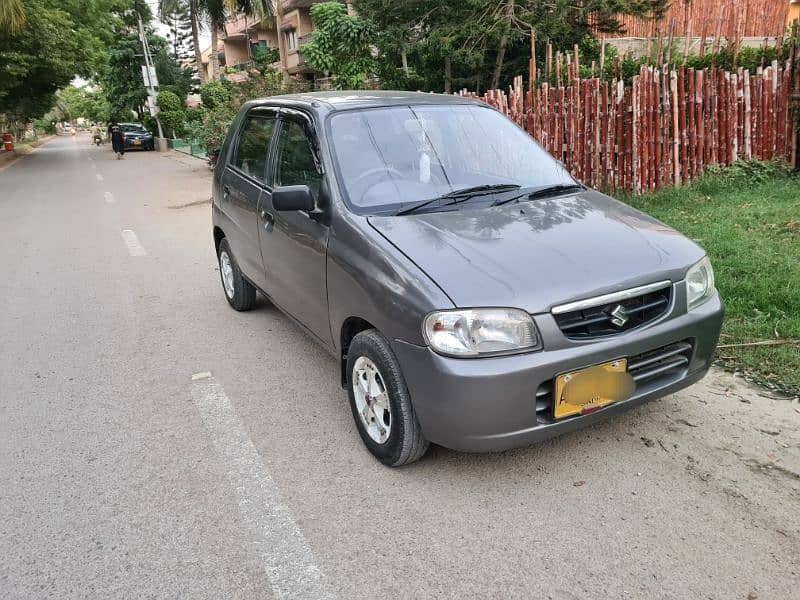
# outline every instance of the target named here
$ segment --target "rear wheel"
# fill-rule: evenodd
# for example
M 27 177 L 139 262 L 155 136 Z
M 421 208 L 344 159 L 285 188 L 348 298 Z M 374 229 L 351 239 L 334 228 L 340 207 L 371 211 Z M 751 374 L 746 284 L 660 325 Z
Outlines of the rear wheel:
M 352 413 L 362 440 L 372 454 L 383 463 L 389 466 L 399 466 L 413 462 L 421 458 L 427 450 L 429 443 L 422 434 L 400 366 L 387 341 L 380 333 L 373 329 L 358 333 L 349 345 L 347 362 L 348 388 Z
M 218 258 L 221 281 L 226 298 L 231 307 L 238 311 L 246 311 L 251 309 L 255 303 L 256 293 L 255 287 L 244 278 L 225 238 L 219 243 Z

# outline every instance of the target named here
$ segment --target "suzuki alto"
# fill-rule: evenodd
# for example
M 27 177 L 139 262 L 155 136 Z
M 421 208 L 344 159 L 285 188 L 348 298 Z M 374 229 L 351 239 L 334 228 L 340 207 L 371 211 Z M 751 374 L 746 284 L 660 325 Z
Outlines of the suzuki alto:
M 677 391 L 700 380 L 710 367 L 722 324 L 724 306 L 715 288 L 712 266 L 702 248 L 668 226 L 576 181 L 521 128 L 490 106 L 460 97 L 417 92 L 315 92 L 246 102 L 231 125 L 213 175 L 213 236 L 225 298 L 236 311 L 249 310 L 259 291 L 336 357 L 359 435 L 367 449 L 385 465 L 399 466 L 421 458 L 431 442 L 460 451 L 493 451 L 526 445 L 612 417 L 627 409 Z

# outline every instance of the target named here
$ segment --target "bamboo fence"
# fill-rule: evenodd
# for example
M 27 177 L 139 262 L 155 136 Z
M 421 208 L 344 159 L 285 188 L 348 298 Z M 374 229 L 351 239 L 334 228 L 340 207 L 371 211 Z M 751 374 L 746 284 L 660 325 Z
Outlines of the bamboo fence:
M 630 82 L 621 80 L 605 81 L 598 78 L 579 79 L 576 59 L 564 84 L 541 83 L 525 91 L 522 76 L 517 77 L 508 91 L 491 90 L 481 96 L 462 89 L 460 95 L 482 100 L 504 113 L 527 131 L 577 178 L 589 186 L 614 192 L 623 190 L 639 194 L 670 186 L 678 186 L 696 177 L 710 164 L 729 165 L 738 160 L 789 158 L 793 156 L 795 139 L 791 105 L 793 81 L 791 60 L 783 68 L 775 61 L 753 74 L 741 68 L 733 72 L 715 68 L 696 70 L 682 66 L 673 68 L 644 66 Z M 530 80 L 536 82 L 535 72 Z
M 652 38 L 670 31 L 677 36 L 714 37 L 719 38 L 723 36 L 729 40 L 738 39 L 742 37 L 782 37 L 786 27 L 789 5 L 788 0 L 693 0 L 688 3 L 678 0 L 674 0 L 661 20 L 643 19 L 631 16 L 619 17 L 624 32 L 612 37 L 629 37 Z

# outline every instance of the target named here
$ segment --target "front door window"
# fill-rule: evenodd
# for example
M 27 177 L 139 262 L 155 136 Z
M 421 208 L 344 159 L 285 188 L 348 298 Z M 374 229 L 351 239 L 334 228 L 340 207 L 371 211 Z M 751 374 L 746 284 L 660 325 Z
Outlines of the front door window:
M 307 185 L 316 199 L 318 195 L 322 176 L 317 169 L 314 155 L 303 125 L 296 121 L 288 120 L 283 123 L 279 136 L 278 145 L 278 159 L 276 167 L 275 180 L 275 186 Z

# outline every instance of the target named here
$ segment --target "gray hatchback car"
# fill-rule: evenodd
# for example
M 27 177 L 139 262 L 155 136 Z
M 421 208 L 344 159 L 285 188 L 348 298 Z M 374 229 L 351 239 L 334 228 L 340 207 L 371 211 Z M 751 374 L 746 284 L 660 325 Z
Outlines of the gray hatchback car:
M 458 97 L 406 92 L 328 92 L 276 97 L 245 103 L 227 134 L 213 178 L 213 234 L 224 292 L 230 305 L 239 312 L 253 307 L 258 289 L 337 358 L 359 435 L 372 454 L 387 465 L 397 466 L 420 459 L 431 442 L 462 451 L 492 451 L 525 445 L 614 416 L 628 408 L 674 392 L 701 379 L 710 367 L 724 312 L 708 258 L 697 244 L 648 216 L 578 183 L 524 131 L 493 108 Z

